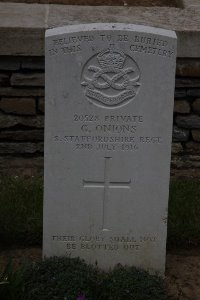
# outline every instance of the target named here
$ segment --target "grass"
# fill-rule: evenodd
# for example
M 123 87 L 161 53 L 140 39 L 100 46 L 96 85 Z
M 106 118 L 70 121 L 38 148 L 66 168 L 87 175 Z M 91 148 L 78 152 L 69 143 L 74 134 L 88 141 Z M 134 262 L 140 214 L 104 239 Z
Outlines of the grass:
M 9 245 L 17 244 L 24 245 L 40 245 L 42 238 L 42 210 L 43 202 L 42 204 L 43 192 L 43 182 L 41 178 L 28 178 L 24 179 L 17 177 L 10 178 L 2 177 L 0 180 L 0 240 L 2 244 Z
M 42 226 L 43 178 L 22 178 L 18 177 L 14 178 L 8 178 L 2 177 L 0 180 L 0 240 L 3 245 L 19 245 L 24 246 L 41 245 L 42 241 Z M 169 207 L 168 230 L 168 246 L 176 246 L 187 247 L 190 245 L 200 245 L 200 181 L 196 180 L 184 181 L 172 180 L 170 187 Z
M 200 246 L 200 181 L 196 180 L 191 180 L 187 181 L 172 181 L 170 187 L 169 206 L 168 229 L 168 246 L 176 246 L 187 247 L 191 245 L 196 246 Z

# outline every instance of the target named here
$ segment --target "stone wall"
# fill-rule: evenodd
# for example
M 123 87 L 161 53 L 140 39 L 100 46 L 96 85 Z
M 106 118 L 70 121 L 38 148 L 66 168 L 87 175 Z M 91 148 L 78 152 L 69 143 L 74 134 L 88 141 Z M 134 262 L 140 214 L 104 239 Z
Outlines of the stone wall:
M 44 57 L 22 57 L 0 56 L 0 173 L 12 175 L 34 175 L 43 174 L 43 150 L 44 128 Z M 174 123 L 172 153 L 171 175 L 178 177 L 193 177 L 200 178 L 200 59 L 182 59 L 178 58 L 177 63 L 175 100 L 174 111 Z
M 171 174 L 180 177 L 200 177 L 200 59 L 177 59 L 176 84 L 174 108 L 174 116 L 173 139 L 172 151 Z
M 10 57 L 1 56 L 0 59 L 0 169 L 1 174 L 28 175 L 43 174 L 43 150 L 44 128 L 44 58 Z

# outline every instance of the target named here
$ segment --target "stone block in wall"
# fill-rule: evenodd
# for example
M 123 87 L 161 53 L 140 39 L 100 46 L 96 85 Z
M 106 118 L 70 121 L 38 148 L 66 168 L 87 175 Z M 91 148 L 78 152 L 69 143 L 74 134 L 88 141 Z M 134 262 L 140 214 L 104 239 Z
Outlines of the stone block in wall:
M 175 96 L 174 94 L 176 100 L 177 99 L 181 99 L 186 98 L 187 94 L 187 93 L 186 89 L 179 89 L 175 88 Z
M 200 153 L 200 143 L 196 143 L 192 141 L 189 142 L 185 144 L 185 148 L 186 152 L 190 154 L 199 155 Z
M 200 114 L 200 98 L 198 99 L 197 99 L 193 102 L 192 107 L 193 110 L 199 114 Z
M 177 178 L 199 178 L 200 180 L 200 157 L 198 154 L 192 153 L 194 154 L 184 154 L 180 156 L 174 155 L 172 155 L 171 166 L 171 176 Z
M 6 176 L 10 175 L 11 176 L 15 175 L 16 176 L 38 176 L 38 175 L 42 176 L 43 175 L 43 171 L 44 161 L 43 156 L 28 158 L 17 157 L 9 156 L 8 157 L 4 156 L 0 156 L 0 174 Z
M 32 129 L 27 130 L 27 129 L 25 130 L 0 130 L 0 142 L 1 140 L 18 141 L 43 141 L 44 139 L 44 130 L 42 129 Z
M 15 154 L 13 155 L 22 154 L 28 154 L 43 153 L 44 149 L 44 147 L 43 143 L 36 143 L 26 142 L 16 143 L 10 142 L 12 143 L 6 142 L 0 142 L 0 154 L 8 155 L 9 154 Z
M 195 168 L 191 169 L 193 168 L 187 169 L 177 169 L 171 168 L 171 172 L 170 173 L 172 178 L 181 179 L 190 179 L 188 178 L 195 179 L 200 179 L 200 168 Z
M 23 115 L 35 115 L 36 113 L 36 106 L 35 99 L 33 98 L 18 98 L 20 97 L 7 98 L 3 97 L 0 101 L 0 109 L 5 112 L 8 113 Z
M 199 129 L 200 127 L 200 116 L 196 115 L 178 115 L 176 118 L 176 123 L 178 126 L 179 127 L 191 129 Z
M 174 112 L 183 114 L 188 113 L 190 113 L 190 107 L 189 103 L 185 100 L 176 100 L 174 104 Z
M 176 72 L 177 76 L 188 77 L 200 77 L 200 59 L 196 58 L 195 59 L 191 59 L 179 58 L 178 60 L 177 58 Z
M 38 110 L 42 113 L 44 113 L 44 97 L 40 97 L 38 100 Z
M 192 130 L 192 136 L 194 141 L 199 142 L 200 142 L 200 130 Z
M 9 75 L 4 73 L 0 73 L 0 86 L 7 86 L 9 83 Z
M 185 129 L 179 128 L 176 126 L 174 126 L 173 129 L 173 142 L 185 142 L 189 140 L 189 130 Z
M 176 156 L 172 157 L 171 162 L 171 167 L 177 169 L 182 169 L 189 168 L 187 169 L 194 168 L 199 168 L 200 170 L 200 156 L 196 155 L 185 155 L 181 156 Z
M 20 62 L 19 57 L 5 56 L 0 56 L 0 70 L 9 71 L 15 71 L 20 69 Z
M 44 96 L 44 88 L 32 87 L 34 88 L 28 88 L 20 87 L 22 88 L 16 87 L 18 88 L 10 87 L 0 87 L 0 96 L 15 97 L 38 97 L 36 96 L 40 97 Z
M 200 78 L 176 78 L 176 80 L 175 84 L 176 88 L 199 88 L 200 86 Z
M 181 143 L 173 143 L 172 146 L 172 151 L 171 149 L 172 154 L 176 155 L 177 154 L 181 154 L 183 152 L 183 148 Z
M 16 126 L 26 126 L 32 128 L 44 128 L 44 118 L 42 115 L 32 116 L 23 116 L 5 115 L 1 113 L 0 114 L 0 129 L 8 128 Z
M 11 77 L 11 85 L 14 86 L 44 86 L 44 73 L 38 73 L 32 72 L 34 73 L 13 73 Z
M 187 95 L 192 97 L 196 97 L 196 98 L 200 97 L 200 88 L 194 88 L 192 89 L 188 89 L 187 91 Z
M 44 70 L 45 66 L 45 62 L 44 57 L 26 57 L 26 58 L 22 60 L 21 67 L 21 69 L 36 70 Z

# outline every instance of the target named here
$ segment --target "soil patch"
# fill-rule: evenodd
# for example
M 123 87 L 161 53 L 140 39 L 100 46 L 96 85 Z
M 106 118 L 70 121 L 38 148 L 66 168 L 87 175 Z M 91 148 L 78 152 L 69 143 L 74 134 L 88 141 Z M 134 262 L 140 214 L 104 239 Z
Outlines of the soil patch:
M 26 248 L 12 249 L 8 249 L 0 250 L 0 273 L 3 271 L 7 263 L 11 260 L 12 260 L 13 265 L 14 269 L 16 269 L 20 267 L 23 263 L 40 260 L 42 257 L 42 249 L 38 247 L 36 248 Z
M 175 254 L 174 252 L 167 255 L 166 274 L 166 280 L 168 288 L 169 295 L 174 297 L 179 300 L 200 300 L 200 249 L 195 249 L 193 250 L 189 250 L 179 251 Z
M 31 3 L 56 4 L 77 5 L 84 5 L 99 6 L 103 5 L 108 6 L 114 6 L 112 5 L 119 6 L 137 6 L 150 7 L 154 6 L 165 7 L 177 7 L 177 4 L 175 0 L 1 0 L 0 2 L 14 2 Z
M 172 297 L 179 300 L 200 300 L 200 249 L 194 249 L 196 250 L 175 251 L 171 252 L 167 254 L 166 280 L 169 296 L 171 300 L 171 296 Z M 5 249 L 0 251 L 0 271 L 1 273 L 9 259 L 11 258 L 13 262 L 15 268 L 19 267 L 23 262 L 40 260 L 42 256 L 42 252 L 41 248 L 26 248 L 22 249 Z

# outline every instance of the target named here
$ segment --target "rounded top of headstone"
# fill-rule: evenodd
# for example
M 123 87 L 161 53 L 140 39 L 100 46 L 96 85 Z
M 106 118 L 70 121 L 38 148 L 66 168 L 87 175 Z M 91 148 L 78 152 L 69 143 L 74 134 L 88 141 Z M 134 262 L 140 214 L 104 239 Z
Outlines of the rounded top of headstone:
M 104 30 L 123 30 L 130 31 L 143 32 L 152 34 L 156 34 L 173 38 L 177 37 L 175 32 L 173 31 L 159 28 L 141 25 L 130 24 L 120 23 L 92 23 L 88 24 L 68 25 L 66 26 L 58 27 L 46 30 L 46 34 L 45 35 L 46 37 L 51 36 L 68 33 L 73 32 L 93 31 Z

